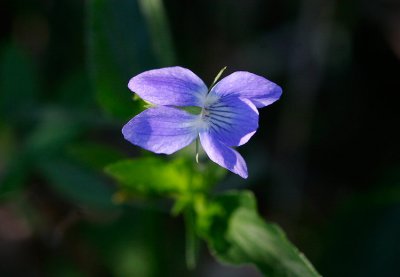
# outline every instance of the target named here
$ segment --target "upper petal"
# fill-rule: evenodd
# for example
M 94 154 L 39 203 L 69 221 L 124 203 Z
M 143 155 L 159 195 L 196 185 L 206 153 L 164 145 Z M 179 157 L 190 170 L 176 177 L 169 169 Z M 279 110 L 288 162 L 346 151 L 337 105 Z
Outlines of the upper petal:
M 240 97 L 248 99 L 254 103 L 256 107 L 260 108 L 271 104 L 280 98 L 282 91 L 281 87 L 265 78 L 249 72 L 242 71 L 238 71 L 231 74 L 224 78 L 215 85 L 212 89 L 210 93 L 214 93 L 219 96 L 232 95 L 236 95 Z
M 235 96 L 226 96 L 224 97 L 218 98 L 206 107 L 206 112 L 205 119 L 208 123 L 207 126 L 210 132 L 220 141 L 229 146 L 239 146 L 247 142 L 256 131 L 258 127 L 258 123 L 259 115 L 257 109 L 251 101 L 246 99 L 242 99 Z
M 206 86 L 202 80 L 190 70 L 177 66 L 151 70 L 144 72 L 130 79 L 128 86 L 130 90 L 138 94 L 143 99 L 151 103 L 158 105 L 185 106 L 201 106 L 203 100 L 208 90 Z
M 243 178 L 248 178 L 247 166 L 242 156 L 238 152 L 222 143 L 210 133 L 205 131 L 199 133 L 201 143 L 203 148 L 207 154 L 210 159 L 221 166 L 239 175 Z
M 123 127 L 122 131 L 124 138 L 134 144 L 153 152 L 158 153 L 171 154 L 190 144 L 197 136 L 196 128 L 194 123 L 198 117 L 196 116 L 175 108 L 162 106 L 149 108 L 132 119 Z

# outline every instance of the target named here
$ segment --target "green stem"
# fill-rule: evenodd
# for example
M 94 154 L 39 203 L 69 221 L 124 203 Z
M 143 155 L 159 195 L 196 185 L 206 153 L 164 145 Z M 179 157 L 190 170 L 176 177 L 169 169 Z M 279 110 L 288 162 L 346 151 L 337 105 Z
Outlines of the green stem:
M 191 270 L 195 268 L 197 263 L 199 250 L 199 240 L 196 234 L 195 229 L 195 216 L 192 207 L 188 207 L 185 211 L 184 216 L 186 228 L 186 261 L 187 267 Z

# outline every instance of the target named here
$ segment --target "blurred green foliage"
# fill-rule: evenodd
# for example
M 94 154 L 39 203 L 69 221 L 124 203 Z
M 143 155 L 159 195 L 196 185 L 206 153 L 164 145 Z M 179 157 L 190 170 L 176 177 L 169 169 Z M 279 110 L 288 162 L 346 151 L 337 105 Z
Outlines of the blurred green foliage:
M 30 58 L 20 49 L 14 45 L 6 45 L 2 50 L 0 60 L 0 114 L 3 121 L 7 121 L 11 125 L 24 124 L 24 120 L 29 120 L 34 114 L 36 110 L 35 107 L 37 104 L 39 92 L 39 88 L 37 72 Z
M 394 16 L 396 4 L 389 9 L 378 1 L 336 2 L 321 14 L 318 1 L 193 1 L 189 2 L 152 0 L 34 1 L 2 1 L 0 14 L 0 276 L 233 276 L 258 276 L 260 271 L 267 276 L 318 276 L 313 267 L 287 238 L 304 251 L 323 276 L 398 276 L 397 261 L 400 254 L 399 226 L 400 210 L 399 191 L 398 102 L 392 99 L 399 86 L 399 68 Z M 146 104 L 127 89 L 129 78 L 147 69 L 179 64 L 211 80 L 216 70 L 226 64 L 233 70 L 250 70 L 277 81 L 284 89 L 283 101 L 260 114 L 260 128 L 250 145 L 242 146 L 252 177 L 245 183 L 210 162 L 196 164 L 192 152 L 189 158 L 182 153 L 172 157 L 149 155 L 126 143 L 119 132 L 123 123 L 145 108 Z M 312 132 L 299 147 L 310 155 L 298 173 L 292 162 L 299 154 L 289 142 L 308 132 L 300 127 L 309 119 Z M 305 88 L 316 88 L 314 119 L 310 108 L 304 115 L 293 112 L 308 92 Z M 287 117 L 291 119 L 289 136 L 279 136 Z M 284 186 L 298 179 L 305 180 L 304 185 L 292 190 Z M 233 268 L 215 264 L 208 252 L 224 264 L 242 266 Z M 280 223 L 287 235 L 275 224 L 264 221 L 264 217 Z M 288 99 L 296 95 L 301 99 L 291 106 Z M 286 64 L 304 65 L 298 72 Z M 284 149 L 287 158 L 275 161 Z M 206 241 L 208 251 L 199 239 Z M 231 190 L 246 187 L 252 190 Z
M 141 102 L 131 102 L 126 89 L 129 78 L 138 73 L 144 68 L 149 68 L 153 66 L 170 65 L 174 63 L 174 54 L 172 48 L 172 44 L 161 0 L 137 1 L 121 0 L 118 4 L 105 0 L 95 0 L 87 3 L 88 13 L 88 44 L 89 66 L 98 100 L 101 106 L 112 115 L 125 120 L 138 113 L 141 108 Z
M 254 264 L 267 276 L 319 276 L 311 264 L 287 239 L 284 233 L 278 226 L 266 222 L 258 215 L 255 197 L 249 192 L 236 192 L 223 194 L 210 200 L 210 188 L 218 182 L 218 175 L 208 174 L 204 171 L 199 171 L 195 164 L 189 163 L 182 158 L 168 161 L 154 157 L 148 157 L 114 163 L 106 167 L 106 172 L 118 180 L 120 189 L 120 198 L 124 199 L 130 194 L 148 196 L 154 195 L 174 198 L 177 202 L 174 208 L 174 213 L 184 211 L 187 231 L 187 262 L 189 267 L 193 267 L 195 263 L 197 248 L 196 236 L 200 236 L 206 240 L 213 254 L 221 260 L 231 264 Z
M 127 193 L 140 194 L 147 196 L 154 195 L 168 197 L 181 197 L 189 194 L 202 193 L 206 193 L 223 175 L 222 171 L 217 166 L 209 165 L 201 170 L 197 164 L 195 164 L 193 158 L 189 161 L 182 157 L 171 160 L 167 160 L 156 157 L 146 157 L 133 160 L 120 161 L 107 166 L 105 170 L 110 175 L 114 177 L 120 184 L 120 190 Z
M 255 198 L 253 194 L 247 191 L 240 192 L 228 192 L 218 196 L 207 204 L 202 203 L 197 205 L 199 233 L 206 239 L 215 255 L 223 261 L 232 264 L 255 264 L 265 276 L 320 276 L 306 258 L 289 242 L 284 233 L 276 224 L 267 223 L 258 215 Z

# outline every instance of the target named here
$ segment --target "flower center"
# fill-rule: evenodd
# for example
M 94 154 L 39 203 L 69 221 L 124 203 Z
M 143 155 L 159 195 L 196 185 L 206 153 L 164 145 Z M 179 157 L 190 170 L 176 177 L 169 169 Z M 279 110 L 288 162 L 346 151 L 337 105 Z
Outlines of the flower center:
M 209 129 L 213 115 L 213 105 L 214 105 L 219 101 L 219 97 L 215 94 L 209 93 L 204 100 L 203 105 L 201 108 L 199 119 L 197 123 L 197 128 L 200 130 L 205 130 Z
M 201 111 L 201 116 L 202 120 L 207 120 L 207 117 L 208 119 L 210 115 L 210 111 L 206 109 L 208 108 L 204 107 L 203 107 Z

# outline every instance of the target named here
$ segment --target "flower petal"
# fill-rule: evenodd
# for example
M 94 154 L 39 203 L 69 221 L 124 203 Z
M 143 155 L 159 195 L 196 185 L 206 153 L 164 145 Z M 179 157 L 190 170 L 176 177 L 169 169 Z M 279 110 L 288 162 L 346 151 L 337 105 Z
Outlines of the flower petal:
M 201 143 L 203 148 L 211 160 L 234 173 L 235 173 L 246 179 L 248 176 L 247 167 L 245 162 L 242 156 L 238 152 L 222 143 L 217 139 L 210 133 L 205 131 L 199 133 Z
M 246 99 L 241 99 L 235 96 L 225 96 L 220 98 L 214 99 L 214 101 L 206 107 L 207 114 L 205 115 L 205 119 L 208 120 L 207 126 L 210 132 L 220 141 L 229 146 L 239 146 L 247 142 L 256 131 L 258 127 L 258 121 L 259 117 L 257 109 L 251 101 Z M 208 102 L 209 98 L 205 101 Z
M 160 105 L 183 106 L 202 106 L 202 102 L 208 90 L 206 86 L 202 80 L 190 70 L 180 67 L 169 67 L 147 71 L 133 77 L 129 82 L 128 86 L 130 90 L 138 94 L 143 99 L 153 104 Z
M 280 98 L 282 91 L 281 87 L 265 78 L 249 72 L 242 71 L 238 71 L 231 74 L 224 78 L 220 81 L 212 88 L 211 92 L 221 96 L 230 95 L 236 95 L 242 98 L 248 99 L 254 103 L 256 107 L 260 108 L 271 104 Z
M 198 117 L 181 110 L 171 107 L 159 106 L 157 107 L 149 108 L 132 119 L 123 127 L 122 132 L 125 139 L 132 143 L 150 151 L 157 153 L 171 154 L 190 144 L 197 136 L 197 132 L 194 123 Z

